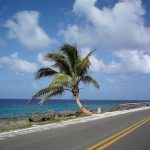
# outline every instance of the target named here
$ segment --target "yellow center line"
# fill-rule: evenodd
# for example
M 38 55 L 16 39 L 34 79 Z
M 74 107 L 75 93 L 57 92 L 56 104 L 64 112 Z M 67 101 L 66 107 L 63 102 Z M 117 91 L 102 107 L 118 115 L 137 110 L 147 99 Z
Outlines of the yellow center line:
M 97 143 L 97 144 L 94 145 L 88 148 L 87 150 L 92 150 L 102 145 L 102 144 L 106 144 L 104 143 L 108 142 L 113 139 L 119 136 L 125 132 L 129 131 L 130 130 L 138 125 L 143 122 L 150 119 L 150 115 L 149 117 L 147 117 L 144 119 L 136 123 L 121 131 L 117 133 L 102 141 Z
M 149 120 L 145 120 L 145 121 L 138 125 L 134 128 L 133 128 L 127 132 L 126 132 L 118 137 L 103 145 L 96 149 L 97 150 L 102 150 L 106 148 L 112 144 L 125 136 L 130 133 L 144 124 L 150 120 L 149 118 Z

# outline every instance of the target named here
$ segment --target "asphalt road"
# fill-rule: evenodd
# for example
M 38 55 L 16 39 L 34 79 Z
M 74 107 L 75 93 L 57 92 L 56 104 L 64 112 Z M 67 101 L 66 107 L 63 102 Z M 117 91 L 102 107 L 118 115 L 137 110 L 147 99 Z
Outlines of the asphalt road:
M 145 118 L 146 117 L 150 116 L 150 109 L 146 110 L 141 111 L 118 115 L 119 116 L 114 116 L 93 121 L 83 123 L 71 125 L 61 128 L 45 130 L 40 132 L 31 133 L 24 135 L 20 135 L 13 137 L 7 138 L 3 140 L 0 141 L 0 150 L 84 150 L 97 143 L 126 128 Z M 150 121 L 149 121 L 119 140 L 113 143 L 113 144 L 106 148 L 106 150 L 150 150 Z
M 129 134 L 123 138 L 119 140 L 107 148 L 105 149 L 108 150 L 150 150 L 150 120 L 149 122 L 145 124 L 136 130 L 136 131 Z

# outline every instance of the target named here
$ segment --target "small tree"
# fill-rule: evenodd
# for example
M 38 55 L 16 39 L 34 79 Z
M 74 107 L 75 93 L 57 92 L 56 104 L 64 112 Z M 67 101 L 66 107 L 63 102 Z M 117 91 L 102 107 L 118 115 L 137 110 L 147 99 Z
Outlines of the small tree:
M 43 77 L 49 77 L 47 76 L 54 77 L 52 81 L 46 88 L 42 89 L 35 94 L 31 99 L 32 100 L 33 100 L 40 96 L 45 95 L 45 97 L 39 101 L 39 104 L 41 104 L 46 101 L 46 100 L 55 96 L 59 96 L 63 94 L 66 91 L 71 91 L 73 95 L 80 110 L 87 115 L 91 115 L 92 114 L 88 109 L 84 108 L 79 99 L 79 90 L 80 92 L 79 85 L 80 83 L 89 84 L 89 83 L 93 84 L 96 88 L 100 88 L 97 82 L 89 75 L 88 74 L 89 68 L 91 64 L 89 59 L 92 54 L 94 50 L 90 52 L 83 58 L 82 59 L 77 48 L 75 45 L 65 44 L 60 48 L 60 51 L 51 53 L 49 53 L 45 56 L 45 60 L 52 61 L 53 65 L 50 67 L 42 68 L 37 71 L 36 75 L 36 79 L 39 79 Z

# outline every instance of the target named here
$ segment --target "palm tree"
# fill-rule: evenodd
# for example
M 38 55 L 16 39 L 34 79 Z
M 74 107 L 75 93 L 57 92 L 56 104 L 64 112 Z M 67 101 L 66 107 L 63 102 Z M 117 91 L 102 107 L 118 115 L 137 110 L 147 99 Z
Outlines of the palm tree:
M 60 51 L 51 53 L 49 53 L 45 56 L 45 60 L 51 61 L 54 63 L 53 64 L 50 69 L 49 67 L 39 69 L 36 74 L 36 79 L 39 79 L 43 77 L 53 77 L 52 81 L 46 88 L 42 89 L 35 94 L 31 99 L 32 100 L 36 99 L 37 97 L 45 95 L 45 97 L 39 101 L 39 104 L 41 104 L 46 101 L 46 100 L 55 96 L 59 96 L 63 94 L 66 91 L 71 91 L 73 95 L 80 110 L 87 115 L 91 115 L 92 113 L 82 105 L 79 99 L 79 92 L 80 90 L 79 85 L 81 82 L 86 84 L 90 83 L 94 85 L 96 88 L 100 88 L 97 82 L 89 75 L 88 74 L 89 68 L 91 64 L 89 59 L 92 54 L 94 50 L 89 53 L 83 58 L 82 59 L 76 46 L 77 45 L 64 44 L 60 49 Z

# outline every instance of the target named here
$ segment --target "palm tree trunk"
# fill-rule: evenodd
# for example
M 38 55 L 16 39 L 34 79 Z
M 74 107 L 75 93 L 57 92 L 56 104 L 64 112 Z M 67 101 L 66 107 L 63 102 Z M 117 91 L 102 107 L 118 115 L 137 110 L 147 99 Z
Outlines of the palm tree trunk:
M 78 97 L 75 97 L 76 102 L 81 112 L 82 112 L 86 115 L 92 115 L 93 113 L 89 111 L 89 110 L 84 107 L 83 106 L 80 101 Z

